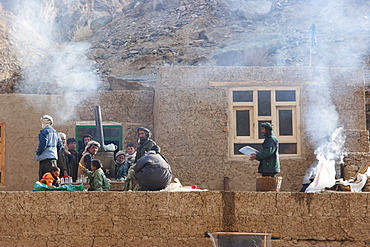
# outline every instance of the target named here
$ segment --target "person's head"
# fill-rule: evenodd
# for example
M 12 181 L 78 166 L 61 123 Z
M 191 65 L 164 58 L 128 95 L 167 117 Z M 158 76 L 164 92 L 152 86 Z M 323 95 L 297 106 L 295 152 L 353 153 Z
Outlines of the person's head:
M 99 148 L 100 148 L 100 146 L 99 142 L 95 141 L 92 141 L 88 142 L 85 148 L 85 153 L 86 151 L 89 152 L 91 154 L 95 154 L 97 153 Z
M 102 167 L 101 161 L 97 159 L 94 159 L 91 164 L 91 169 L 94 171 Z
M 46 128 L 44 127 L 52 126 L 53 124 L 53 118 L 49 115 L 45 115 L 41 117 L 40 121 L 42 125 L 42 129 Z
M 265 135 L 271 133 L 273 130 L 273 126 L 272 124 L 268 122 L 265 122 L 261 124 L 261 132 Z
M 150 130 L 144 127 L 139 127 L 137 130 L 138 138 L 139 136 L 140 141 L 144 141 L 150 138 L 151 137 L 151 133 Z
M 136 147 L 133 143 L 129 143 L 131 144 L 127 144 L 126 147 L 126 151 L 128 155 L 131 155 L 135 153 Z
M 55 178 L 59 177 L 60 173 L 60 168 L 58 167 L 52 166 L 50 171 L 53 177 Z
M 59 132 L 59 135 L 62 141 L 63 145 L 63 147 L 66 143 L 66 134 L 62 132 Z
M 87 134 L 82 137 L 82 141 L 85 147 L 87 144 L 88 143 L 93 140 L 93 139 L 92 135 L 88 134 Z
M 118 151 L 115 156 L 116 161 L 118 164 L 122 164 L 125 160 L 125 153 L 122 151 Z
M 67 146 L 69 150 L 76 150 L 76 142 L 75 138 L 68 138 L 67 141 Z

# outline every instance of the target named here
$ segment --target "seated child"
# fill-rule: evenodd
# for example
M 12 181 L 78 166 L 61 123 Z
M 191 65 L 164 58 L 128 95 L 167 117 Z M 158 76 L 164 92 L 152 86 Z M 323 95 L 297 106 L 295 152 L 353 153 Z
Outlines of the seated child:
M 60 173 L 60 169 L 57 167 L 52 166 L 51 171 L 44 174 L 40 181 L 42 183 L 46 184 L 47 186 L 54 187 L 59 187 L 60 185 L 60 181 L 59 177 Z

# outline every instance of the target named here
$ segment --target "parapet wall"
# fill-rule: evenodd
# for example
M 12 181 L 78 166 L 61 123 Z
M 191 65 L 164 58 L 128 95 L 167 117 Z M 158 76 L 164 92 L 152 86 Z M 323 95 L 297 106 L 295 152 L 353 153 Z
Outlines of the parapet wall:
M 258 192 L 222 192 L 216 191 L 194 192 L 71 192 L 50 191 L 46 192 L 0 192 L 0 221 L 0 246 L 159 246 L 187 246 L 212 247 L 211 239 L 205 237 L 205 232 L 228 231 L 273 233 L 280 238 L 272 240 L 272 246 L 364 246 L 370 242 L 370 226 L 368 205 L 369 201 L 369 193 L 322 193 L 318 194 Z

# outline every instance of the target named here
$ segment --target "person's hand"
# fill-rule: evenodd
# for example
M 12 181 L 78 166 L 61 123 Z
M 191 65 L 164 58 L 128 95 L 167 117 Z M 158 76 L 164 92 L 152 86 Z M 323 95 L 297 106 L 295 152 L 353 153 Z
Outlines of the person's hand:
M 82 171 L 85 171 L 87 169 L 80 163 L 79 162 L 79 166 Z
M 256 158 L 256 154 L 254 153 L 252 153 L 250 159 L 252 161 L 254 161 Z

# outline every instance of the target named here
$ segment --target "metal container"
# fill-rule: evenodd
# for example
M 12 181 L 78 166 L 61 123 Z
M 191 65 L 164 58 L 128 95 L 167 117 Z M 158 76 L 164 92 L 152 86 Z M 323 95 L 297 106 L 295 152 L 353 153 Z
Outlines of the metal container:
M 112 151 L 98 151 L 94 158 L 100 160 L 103 166 L 102 168 L 108 178 L 114 178 L 115 176 L 115 169 L 114 152 Z

